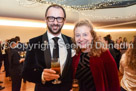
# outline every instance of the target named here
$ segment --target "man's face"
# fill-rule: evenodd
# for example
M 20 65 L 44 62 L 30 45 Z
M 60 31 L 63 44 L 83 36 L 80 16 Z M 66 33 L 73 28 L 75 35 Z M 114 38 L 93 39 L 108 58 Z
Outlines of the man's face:
M 49 9 L 47 13 L 46 20 L 47 26 L 49 30 L 49 32 L 55 35 L 60 33 L 65 21 L 64 16 L 63 10 L 60 8 L 56 8 L 53 7 L 49 8 Z

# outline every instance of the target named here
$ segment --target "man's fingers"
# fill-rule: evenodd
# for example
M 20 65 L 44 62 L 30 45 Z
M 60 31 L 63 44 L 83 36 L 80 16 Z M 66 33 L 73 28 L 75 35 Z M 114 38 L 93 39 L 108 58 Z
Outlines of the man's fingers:
M 59 75 L 53 76 L 50 75 L 50 76 L 45 75 L 44 78 L 46 81 L 55 80 L 53 79 L 58 79 L 59 77 Z
M 53 73 L 44 72 L 43 75 L 50 78 L 51 77 L 58 78 L 60 76 L 57 74 L 53 74 L 55 73 L 51 74 Z
M 51 69 L 44 69 L 44 72 L 53 73 L 55 74 L 57 72 Z
M 45 80 L 48 81 L 52 80 L 57 79 L 60 77 L 58 74 L 54 74 L 57 73 L 53 70 L 49 69 L 44 69 L 43 74 Z

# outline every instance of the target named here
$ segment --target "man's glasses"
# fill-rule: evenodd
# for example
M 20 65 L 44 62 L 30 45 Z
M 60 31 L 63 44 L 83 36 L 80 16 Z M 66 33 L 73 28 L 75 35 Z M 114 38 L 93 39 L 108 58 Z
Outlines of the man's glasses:
M 49 22 L 54 22 L 55 20 L 56 19 L 58 23 L 62 23 L 64 20 L 64 18 L 62 17 L 58 17 L 48 16 L 47 19 Z

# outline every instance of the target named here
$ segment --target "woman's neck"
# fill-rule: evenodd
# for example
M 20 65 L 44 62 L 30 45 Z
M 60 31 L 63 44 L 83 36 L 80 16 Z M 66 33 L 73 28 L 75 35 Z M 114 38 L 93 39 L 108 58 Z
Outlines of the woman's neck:
M 81 49 L 81 52 L 86 53 L 90 52 L 90 48 L 86 49 Z

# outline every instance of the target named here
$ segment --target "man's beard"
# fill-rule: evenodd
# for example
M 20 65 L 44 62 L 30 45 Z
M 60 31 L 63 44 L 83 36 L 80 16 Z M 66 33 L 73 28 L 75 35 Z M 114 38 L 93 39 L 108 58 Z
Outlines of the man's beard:
M 56 25 L 54 24 L 50 26 L 47 25 L 47 26 L 49 30 L 52 34 L 59 34 L 61 31 L 63 25 L 61 26 L 57 24 Z M 56 31 L 58 32 L 54 32 L 51 27 L 52 27 L 55 26 L 59 27 L 60 28 Z

